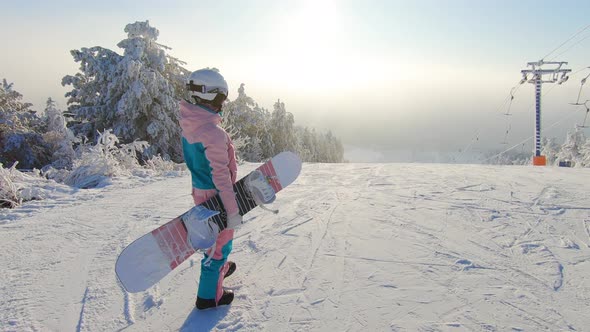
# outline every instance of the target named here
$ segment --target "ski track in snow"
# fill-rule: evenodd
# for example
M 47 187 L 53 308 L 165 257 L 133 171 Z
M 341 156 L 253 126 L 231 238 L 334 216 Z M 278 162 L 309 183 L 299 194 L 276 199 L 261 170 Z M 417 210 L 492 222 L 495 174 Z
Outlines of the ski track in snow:
M 3 248 L 0 293 L 0 331 L 260 331 L 357 330 L 428 331 L 466 330 L 471 331 L 584 331 L 590 324 L 590 317 L 586 312 L 590 302 L 590 195 L 583 184 L 590 182 L 590 170 L 549 168 L 421 164 L 305 164 L 299 179 L 278 195 L 275 206 L 281 210 L 277 216 L 258 209 L 246 215 L 244 225 L 237 232 L 231 257 L 239 268 L 224 284 L 237 295 L 232 306 L 203 311 L 194 310 L 201 256 L 193 256 L 151 289 L 133 295 L 124 291 L 114 273 L 115 258 L 128 243 L 188 209 L 191 205 L 189 176 L 153 181 L 121 180 L 106 188 L 66 193 L 8 212 L 0 211 L 0 240 Z M 257 166 L 249 164 L 239 167 L 242 176 Z

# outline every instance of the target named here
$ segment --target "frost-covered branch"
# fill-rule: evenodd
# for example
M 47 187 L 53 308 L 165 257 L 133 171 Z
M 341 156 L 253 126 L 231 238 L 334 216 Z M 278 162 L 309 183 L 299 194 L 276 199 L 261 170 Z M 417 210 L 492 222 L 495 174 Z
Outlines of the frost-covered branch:
M 10 169 L 5 169 L 0 162 L 0 208 L 13 208 L 20 205 L 22 202 L 22 198 L 19 193 L 19 189 L 15 183 L 15 178 L 18 176 L 16 172 L 20 173 L 16 168 L 16 162 Z
M 59 175 L 66 184 L 79 188 L 90 188 L 99 187 L 108 184 L 112 178 L 117 177 L 139 176 L 143 177 L 169 173 L 179 169 L 172 161 L 166 160 L 159 155 L 152 157 L 145 161 L 146 166 L 141 165 L 139 158 L 149 148 L 149 144 L 144 141 L 136 141 L 125 144 L 119 144 L 119 140 L 117 136 L 113 134 L 112 130 L 108 129 L 101 133 L 98 133 L 98 141 L 95 146 L 86 144 L 79 147 L 79 158 L 75 159 L 72 171 L 64 175 Z

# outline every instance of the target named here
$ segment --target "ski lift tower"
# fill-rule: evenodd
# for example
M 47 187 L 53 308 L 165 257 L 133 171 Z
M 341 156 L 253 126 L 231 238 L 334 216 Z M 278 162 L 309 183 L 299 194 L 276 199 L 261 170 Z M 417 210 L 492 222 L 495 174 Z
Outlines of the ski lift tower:
M 531 83 L 535 85 L 536 116 L 535 129 L 535 150 L 533 158 L 533 165 L 538 166 L 546 166 L 546 157 L 541 155 L 541 99 L 542 83 L 556 83 L 561 84 L 567 81 L 568 79 L 567 73 L 571 72 L 571 69 L 562 69 L 562 66 L 567 65 L 567 62 L 547 62 L 540 60 L 541 61 L 527 63 L 527 69 L 521 71 L 523 78 L 520 83 L 523 84 L 526 82 Z

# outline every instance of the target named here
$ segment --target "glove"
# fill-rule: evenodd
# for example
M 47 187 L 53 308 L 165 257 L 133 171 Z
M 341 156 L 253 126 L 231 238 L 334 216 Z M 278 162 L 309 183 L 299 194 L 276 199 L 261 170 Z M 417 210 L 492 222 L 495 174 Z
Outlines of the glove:
M 227 217 L 227 228 L 229 229 L 233 229 L 243 223 L 243 219 L 241 215 L 238 213 L 235 214 Z

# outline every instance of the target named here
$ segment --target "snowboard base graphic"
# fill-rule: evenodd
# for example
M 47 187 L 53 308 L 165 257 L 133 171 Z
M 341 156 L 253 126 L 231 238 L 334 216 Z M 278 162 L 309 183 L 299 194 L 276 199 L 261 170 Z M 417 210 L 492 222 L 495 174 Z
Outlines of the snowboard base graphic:
M 183 220 L 187 215 L 203 220 L 210 219 L 220 230 L 225 228 L 227 223 L 227 217 L 220 198 L 216 195 L 207 201 L 134 241 L 125 248 L 118 257 L 115 268 L 116 273 L 124 288 L 129 292 L 133 293 L 143 291 L 154 285 L 192 255 L 196 252 L 188 241 L 187 228 Z M 271 159 L 235 183 L 234 187 L 240 215 L 244 215 L 259 205 L 251 192 L 248 181 L 250 175 L 257 171 L 262 174 L 272 189 L 276 193 L 295 181 L 301 170 L 302 163 L 298 156 L 291 152 L 282 152 Z

